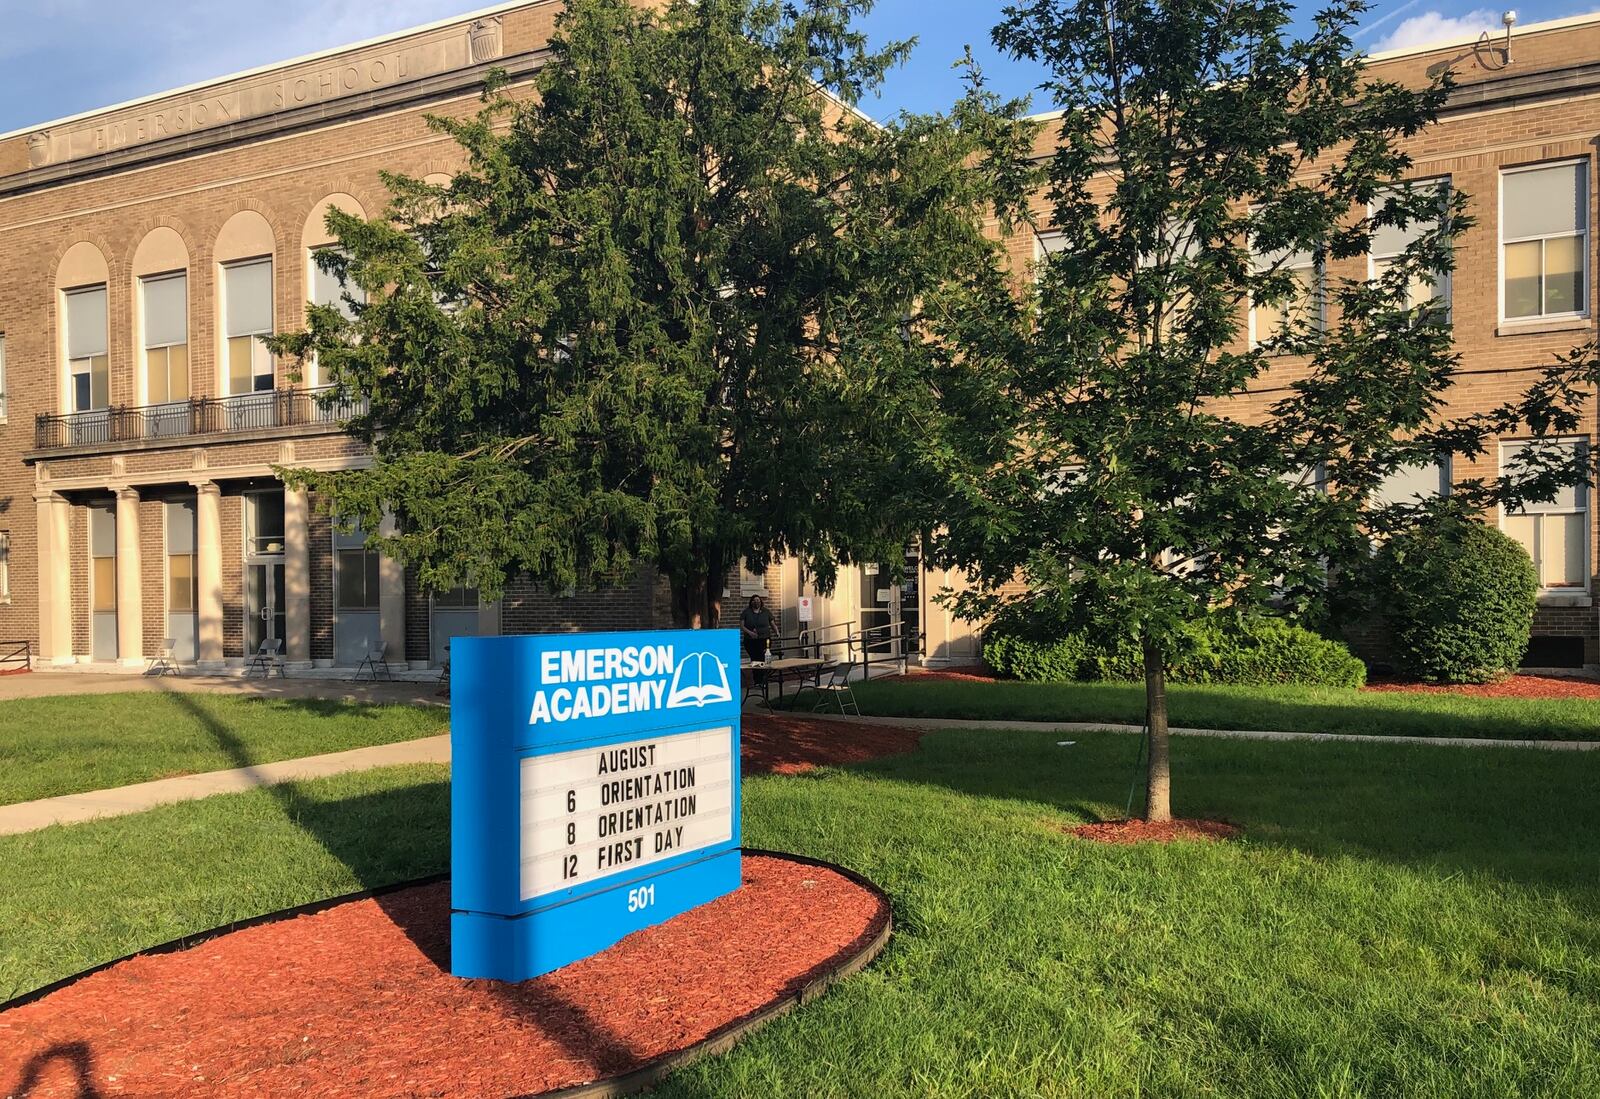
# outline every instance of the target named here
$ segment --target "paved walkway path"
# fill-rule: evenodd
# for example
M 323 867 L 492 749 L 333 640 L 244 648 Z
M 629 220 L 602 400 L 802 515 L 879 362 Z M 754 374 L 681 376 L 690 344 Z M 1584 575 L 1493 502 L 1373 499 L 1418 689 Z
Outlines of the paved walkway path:
M 1572 741 L 1365 735 L 1359 734 L 1226 730 L 1172 727 L 1172 735 L 1273 741 L 1348 742 L 1383 744 L 1412 744 L 1444 747 L 1537 749 L 1563 751 L 1600 751 L 1600 741 Z M 1143 726 L 1102 722 L 1057 722 L 864 716 L 829 714 L 810 715 L 837 721 L 858 722 L 935 730 L 946 729 L 980 729 L 1009 731 L 1070 732 L 1108 731 L 1141 734 Z
M 404 764 L 448 763 L 451 755 L 448 734 L 414 740 L 349 750 L 240 768 L 145 782 L 120 787 L 0 806 L 0 835 L 28 832 L 57 824 L 66 824 L 139 812 L 165 804 L 254 789 L 285 782 L 319 778 L 347 772 Z
M 449 705 L 436 678 L 424 682 L 410 681 L 357 682 L 333 677 L 248 678 L 238 675 L 213 676 L 190 674 L 157 677 L 123 673 L 36 671 L 32 673 L 0 676 L 0 703 L 12 699 L 53 696 L 155 691 L 201 692 L 269 697 L 333 699 L 337 700 Z
M 311 757 L 134 784 L 121 787 L 0 806 L 0 835 L 22 833 L 47 827 L 133 813 L 166 804 L 271 785 L 393 765 L 447 763 L 451 760 L 448 734 L 410 741 L 335 752 Z M 1600 750 L 1600 742 L 1428 737 L 1205 729 L 1174 727 L 1173 735 L 1286 742 L 1349 742 L 1473 748 L 1509 748 L 1578 751 Z M 813 714 L 827 720 L 917 728 L 928 730 L 965 729 L 1074 733 L 1097 731 L 1140 733 L 1141 726 L 1100 722 L 1050 722 Z M 192 678 L 177 689 L 241 689 L 235 680 L 216 685 Z M 317 681 L 289 681 L 295 687 L 309 687 Z M 323 683 L 322 687 L 347 689 L 355 685 Z M 414 685 L 397 683 L 391 686 L 397 692 Z M 371 693 L 358 693 L 350 697 L 371 698 Z M 378 692 L 392 688 L 389 684 L 379 684 Z

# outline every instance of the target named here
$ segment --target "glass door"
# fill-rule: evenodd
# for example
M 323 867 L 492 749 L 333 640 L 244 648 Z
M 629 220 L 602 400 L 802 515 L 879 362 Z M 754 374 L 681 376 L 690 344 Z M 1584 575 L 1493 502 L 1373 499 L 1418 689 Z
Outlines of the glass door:
M 890 571 L 881 565 L 868 563 L 860 567 L 860 607 L 861 629 L 866 650 L 872 653 L 892 653 L 894 649 L 892 624 L 894 617 L 895 593 Z
M 282 558 L 274 561 L 251 561 L 246 564 L 246 614 L 247 656 L 258 652 L 263 641 L 284 638 L 286 631 L 285 608 L 285 574 Z

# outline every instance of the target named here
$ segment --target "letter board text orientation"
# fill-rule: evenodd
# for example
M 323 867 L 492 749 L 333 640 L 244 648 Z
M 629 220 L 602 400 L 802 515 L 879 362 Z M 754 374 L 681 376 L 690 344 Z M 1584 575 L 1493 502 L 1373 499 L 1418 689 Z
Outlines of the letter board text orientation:
M 740 872 L 738 633 L 722 630 L 455 638 L 452 642 L 452 972 L 459 976 L 522 981 L 595 953 L 627 935 L 739 888 Z

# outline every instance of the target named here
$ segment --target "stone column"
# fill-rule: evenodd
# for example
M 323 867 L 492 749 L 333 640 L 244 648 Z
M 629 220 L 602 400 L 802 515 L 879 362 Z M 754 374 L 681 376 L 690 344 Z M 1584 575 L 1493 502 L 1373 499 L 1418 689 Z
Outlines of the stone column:
M 310 665 L 310 598 L 308 526 L 308 499 L 305 490 L 286 486 L 284 491 L 285 533 L 286 662 Z
M 143 663 L 142 580 L 141 576 L 138 511 L 140 495 L 137 489 L 125 487 L 118 490 L 115 516 L 118 650 L 119 660 L 124 666 L 141 667 Z
M 48 664 L 69 664 L 74 661 L 71 610 L 71 567 L 69 531 L 70 505 L 64 497 L 52 492 L 43 492 L 36 495 L 37 562 L 39 573 L 39 627 L 41 660 Z
M 379 592 L 380 636 L 387 645 L 387 659 L 393 664 L 403 663 L 405 659 L 405 608 L 404 569 L 401 563 L 383 555 L 379 567 Z M 394 534 L 397 528 L 393 516 L 386 513 L 379 527 L 379 533 L 386 536 Z
M 223 635 L 220 487 L 213 481 L 196 482 L 196 564 L 198 595 L 197 620 L 197 655 L 199 664 L 212 670 L 220 669 L 224 660 Z

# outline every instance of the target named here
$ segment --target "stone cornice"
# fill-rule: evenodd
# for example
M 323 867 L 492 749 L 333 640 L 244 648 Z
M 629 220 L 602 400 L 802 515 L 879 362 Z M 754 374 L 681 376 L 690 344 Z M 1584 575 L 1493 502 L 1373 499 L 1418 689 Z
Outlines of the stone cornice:
M 491 70 L 502 69 L 513 82 L 526 79 L 543 66 L 550 53 L 542 49 L 506 58 L 499 58 L 403 83 L 263 115 L 34 168 L 0 179 L 0 199 L 251 142 L 425 105 L 470 94 L 481 88 Z

